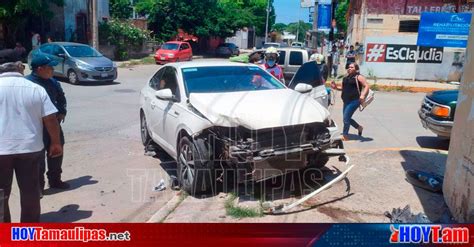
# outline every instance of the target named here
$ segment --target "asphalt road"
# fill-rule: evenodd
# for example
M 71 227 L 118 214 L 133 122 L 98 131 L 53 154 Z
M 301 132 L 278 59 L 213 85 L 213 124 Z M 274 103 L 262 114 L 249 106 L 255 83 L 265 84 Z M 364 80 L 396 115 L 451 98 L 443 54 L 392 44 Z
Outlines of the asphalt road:
M 153 65 L 143 65 L 130 68 L 120 68 L 118 80 L 111 84 L 99 84 L 73 85 L 62 82 L 68 101 L 68 115 L 63 126 L 66 138 L 63 172 L 63 179 L 71 184 L 72 188 L 66 191 L 47 189 L 46 194 L 42 201 L 42 221 L 51 222 L 144 222 L 176 196 L 176 192 L 168 189 L 159 192 L 152 189 L 163 179 L 167 182 L 174 162 L 161 162 L 156 158 L 145 156 L 139 133 L 139 92 L 159 66 Z M 383 196 L 387 191 L 377 187 L 377 183 L 387 181 L 383 171 L 390 168 L 382 166 L 385 158 L 393 160 L 384 164 L 392 164 L 397 177 L 385 174 L 398 184 L 405 183 L 400 172 L 400 150 L 422 148 L 447 150 L 448 144 L 439 140 L 429 131 L 422 128 L 416 112 L 424 95 L 408 93 L 377 93 L 375 102 L 362 113 L 356 113 L 355 118 L 365 127 L 364 137 L 347 143 L 346 148 L 365 168 L 356 170 L 348 177 L 351 182 L 368 176 L 363 169 L 372 170 L 371 183 L 353 182 L 360 189 L 355 193 L 361 197 L 346 198 L 343 205 L 338 210 L 358 212 L 357 206 L 369 197 Z M 220 196 L 207 199 L 186 198 L 175 211 L 171 210 L 169 217 L 163 217 L 167 221 L 234 221 L 221 216 L 218 210 L 212 215 L 208 215 L 202 211 L 215 201 Z M 401 199 L 408 197 L 407 202 L 414 204 L 420 210 L 424 208 L 413 188 L 402 184 L 404 194 L 400 194 Z M 15 184 L 10 201 L 13 221 L 19 220 L 19 195 Z M 378 209 L 372 209 L 366 218 L 357 216 L 356 221 L 376 221 L 381 217 Z M 334 118 L 340 126 L 341 122 L 341 104 L 339 100 L 332 110 Z M 299 216 L 273 219 L 277 221 L 304 221 L 313 216 Z M 335 194 L 328 193 L 326 197 L 321 197 L 318 201 L 332 200 Z M 320 221 L 344 221 L 339 217 L 327 218 Z M 276 221 L 263 217 L 251 221 Z M 195 206 L 195 210 L 188 210 L 187 203 Z M 342 187 L 336 190 L 344 192 L 347 188 Z

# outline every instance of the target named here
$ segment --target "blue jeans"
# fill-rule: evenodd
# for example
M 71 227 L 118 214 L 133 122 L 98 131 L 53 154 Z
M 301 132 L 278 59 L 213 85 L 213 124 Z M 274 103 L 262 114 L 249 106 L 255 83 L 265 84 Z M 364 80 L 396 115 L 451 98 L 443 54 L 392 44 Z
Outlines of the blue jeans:
M 358 100 L 347 101 L 349 102 L 344 102 L 343 107 L 343 135 L 348 135 L 350 126 L 352 126 L 357 129 L 360 125 L 354 120 L 352 118 L 353 115 L 358 108 L 360 104 L 359 100 L 357 99 Z

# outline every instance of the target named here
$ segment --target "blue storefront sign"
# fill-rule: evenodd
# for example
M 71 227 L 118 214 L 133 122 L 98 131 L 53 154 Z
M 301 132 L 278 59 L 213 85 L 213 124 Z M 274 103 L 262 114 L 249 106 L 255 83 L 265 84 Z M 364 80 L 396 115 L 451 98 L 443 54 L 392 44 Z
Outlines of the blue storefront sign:
M 466 48 L 469 34 L 472 14 L 470 13 L 437 13 L 425 12 L 421 14 L 417 43 L 418 46 L 443 47 Z
M 331 28 L 331 22 L 332 18 L 331 13 L 332 11 L 331 0 L 320 0 L 318 6 L 318 30 L 320 31 L 329 32 Z

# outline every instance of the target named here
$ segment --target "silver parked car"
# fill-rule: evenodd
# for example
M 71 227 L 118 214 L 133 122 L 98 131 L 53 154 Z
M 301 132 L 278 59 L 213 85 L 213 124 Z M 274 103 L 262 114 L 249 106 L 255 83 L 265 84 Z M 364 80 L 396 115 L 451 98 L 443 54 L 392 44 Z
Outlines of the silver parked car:
M 224 44 L 220 44 L 216 49 L 216 56 L 220 57 L 224 57 L 237 56 L 240 54 L 239 47 L 232 43 L 222 43 Z
M 31 64 L 31 59 L 35 54 L 42 53 L 50 54 L 60 63 L 54 67 L 54 75 L 58 77 L 64 77 L 68 79 L 71 84 L 78 84 L 81 82 L 109 82 L 114 81 L 117 77 L 117 67 L 115 63 L 109 59 L 105 57 L 95 49 L 87 45 L 83 44 L 67 42 L 54 42 L 41 45 L 40 47 L 30 52 L 28 59 L 28 64 Z

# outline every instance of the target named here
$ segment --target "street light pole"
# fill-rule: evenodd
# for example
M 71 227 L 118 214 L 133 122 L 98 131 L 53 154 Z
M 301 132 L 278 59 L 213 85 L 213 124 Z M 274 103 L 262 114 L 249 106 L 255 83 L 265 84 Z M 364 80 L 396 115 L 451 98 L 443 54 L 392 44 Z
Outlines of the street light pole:
M 266 22 L 265 37 L 265 43 L 267 42 L 268 32 L 269 19 L 270 7 L 270 0 L 267 0 L 267 6 L 266 10 L 267 10 Z

